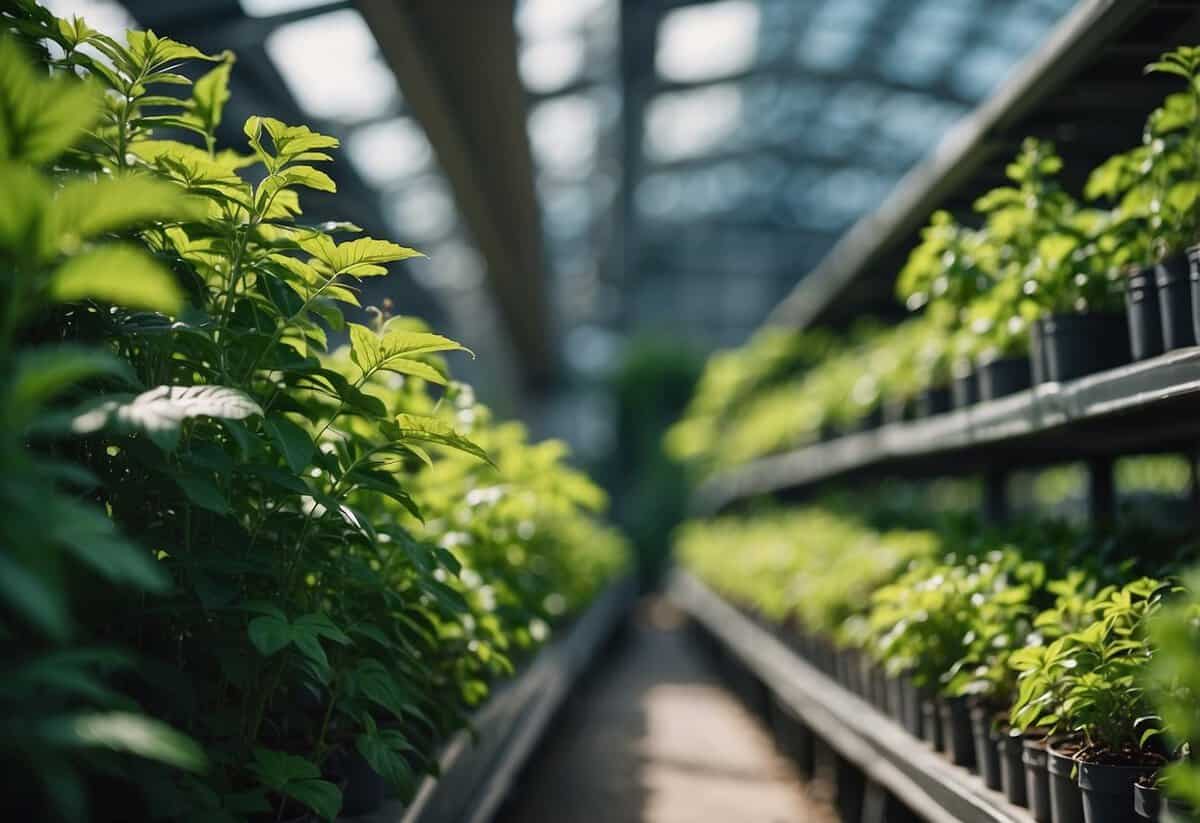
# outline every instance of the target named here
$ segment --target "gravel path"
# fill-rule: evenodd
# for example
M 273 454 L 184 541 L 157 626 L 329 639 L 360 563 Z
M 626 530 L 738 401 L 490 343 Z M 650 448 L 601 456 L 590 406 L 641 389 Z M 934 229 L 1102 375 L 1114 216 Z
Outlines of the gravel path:
M 643 605 L 632 627 L 553 725 L 542 747 L 531 759 L 506 808 L 496 817 L 499 823 L 830 823 L 835 819 L 827 804 L 811 798 L 785 758 L 777 753 L 766 730 L 720 685 L 697 647 L 687 639 L 678 614 L 659 600 Z

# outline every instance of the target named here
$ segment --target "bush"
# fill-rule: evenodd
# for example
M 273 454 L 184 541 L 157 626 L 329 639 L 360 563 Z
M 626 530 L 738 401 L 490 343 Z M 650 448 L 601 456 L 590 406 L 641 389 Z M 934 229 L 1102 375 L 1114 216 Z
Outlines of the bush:
M 246 150 L 217 147 L 233 55 L 210 55 L 150 32 L 129 32 L 124 43 L 21 1 L 4 15 L 0 51 L 0 261 L 5 299 L 0 341 L 4 523 L 0 603 L 5 615 L 4 745 L 10 777 L 42 783 L 37 816 L 143 819 L 236 820 L 311 811 L 330 820 L 340 810 L 339 763 L 355 752 L 407 797 L 422 774 L 433 773 L 440 743 L 556 622 L 580 608 L 625 562 L 622 542 L 589 519 L 605 502 L 599 490 L 564 464 L 561 444 L 528 445 L 520 427 L 493 423 L 466 386 L 451 381 L 444 355 L 465 356 L 464 347 L 410 319 L 358 308 L 358 284 L 419 253 L 342 223 L 304 224 L 301 192 L 336 188 L 323 170 L 339 141 L 265 116 L 245 121 Z M 345 306 L 367 321 L 349 323 Z

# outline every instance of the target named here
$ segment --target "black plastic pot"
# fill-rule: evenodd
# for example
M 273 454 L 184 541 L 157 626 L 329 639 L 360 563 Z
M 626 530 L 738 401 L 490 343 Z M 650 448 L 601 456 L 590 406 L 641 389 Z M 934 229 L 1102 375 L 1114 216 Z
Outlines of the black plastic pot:
M 1084 817 L 1081 792 L 1074 773 L 1076 764 L 1072 755 L 1064 754 L 1051 747 L 1048 751 L 1048 768 L 1052 823 L 1083 823 Z
M 978 401 L 978 381 L 975 371 L 970 371 L 956 376 L 952 379 L 951 388 L 952 404 L 955 409 L 965 409 Z
M 1036 739 L 1025 739 L 1022 743 L 1022 762 L 1024 769 L 1027 803 L 1033 817 L 1039 823 L 1051 823 L 1050 777 L 1048 769 L 1048 754 L 1046 741 Z
M 997 747 L 997 739 L 993 732 L 992 712 L 984 708 L 977 707 L 970 709 L 970 717 L 975 758 L 978 773 L 988 788 L 995 790 L 1001 790 L 1001 770 L 999 753 Z
M 1009 802 L 1019 806 L 1025 807 L 1029 805 L 1023 760 L 1023 737 L 1005 732 L 998 735 L 998 744 L 1001 778 L 1001 787 Z
M 1126 279 L 1125 301 L 1128 320 L 1132 358 L 1137 361 L 1163 353 L 1162 315 L 1159 307 L 1156 282 L 1151 269 L 1147 268 L 1132 269 Z
M 904 703 L 903 694 L 903 684 L 902 680 L 899 676 L 889 675 L 887 679 L 887 702 L 888 714 L 899 723 L 903 725 L 905 720 L 903 712 Z
M 1193 333 L 1197 340 L 1200 340 L 1200 246 L 1194 246 L 1187 249 L 1187 255 L 1189 267 L 1189 275 L 1192 309 Z
M 932 697 L 924 697 L 921 702 L 922 728 L 922 738 L 931 744 L 933 749 L 940 752 L 945 750 L 945 744 L 940 715 L 937 704 Z
M 1006 357 L 993 360 L 981 365 L 977 370 L 979 400 L 985 402 L 1016 393 L 1030 387 L 1032 378 L 1029 357 Z
M 383 777 L 371 767 L 363 756 L 356 749 L 337 756 L 336 770 L 344 782 L 342 806 L 342 814 L 349 816 L 369 814 L 381 809 L 387 797 L 387 784 Z
M 902 678 L 902 699 L 904 723 L 906 729 L 914 736 L 920 738 L 922 734 L 921 699 L 920 691 L 910 677 L 906 676 Z
M 947 412 L 952 408 L 951 390 L 948 385 L 924 389 L 918 396 L 916 402 L 916 413 L 919 418 L 923 418 Z
M 1134 810 L 1140 820 L 1159 821 L 1162 809 L 1162 798 L 1158 788 L 1146 786 L 1137 782 L 1134 787 Z
M 1078 762 L 1078 782 L 1082 795 L 1085 823 L 1126 823 L 1134 819 L 1134 786 L 1138 778 L 1151 775 L 1157 770 L 1153 767 L 1112 765 Z
M 1048 376 L 1051 381 L 1071 380 L 1128 363 L 1131 359 L 1127 316 L 1117 313 L 1056 314 L 1042 319 L 1041 326 Z
M 951 761 L 956 765 L 974 769 L 976 765 L 975 753 L 970 714 L 965 698 L 944 698 L 938 703 L 939 713 L 942 723 L 946 751 Z
M 1045 338 L 1043 326 L 1043 318 L 1037 318 L 1030 324 L 1030 349 L 1029 354 L 1032 384 L 1036 386 L 1053 379 L 1049 376 L 1049 370 Z
M 1157 285 L 1164 349 L 1169 350 L 1194 345 L 1197 339 L 1194 328 L 1191 288 L 1187 255 L 1175 254 L 1155 265 L 1155 281 Z

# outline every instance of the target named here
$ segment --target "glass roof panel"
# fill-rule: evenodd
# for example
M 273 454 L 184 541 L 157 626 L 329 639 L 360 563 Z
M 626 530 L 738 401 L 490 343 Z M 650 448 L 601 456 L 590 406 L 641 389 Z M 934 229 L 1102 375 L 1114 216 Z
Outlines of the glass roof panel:
M 659 75 L 668 80 L 687 82 L 709 80 L 740 72 L 752 65 L 756 56 L 759 25 L 759 8 L 753 0 L 718 0 L 707 4 L 681 8 L 670 12 L 661 21 L 658 31 L 655 63 Z

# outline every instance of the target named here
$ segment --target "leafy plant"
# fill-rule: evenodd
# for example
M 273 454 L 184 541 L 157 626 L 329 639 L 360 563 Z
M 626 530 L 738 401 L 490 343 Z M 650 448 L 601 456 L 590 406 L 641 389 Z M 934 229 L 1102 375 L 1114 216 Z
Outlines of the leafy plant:
M 90 800 L 103 817 L 224 821 L 310 811 L 331 820 L 340 809 L 340 763 L 361 756 L 404 797 L 435 767 L 438 747 L 517 661 L 624 566 L 624 544 L 589 518 L 605 501 L 586 479 L 565 467 L 561 445 L 528 445 L 518 430 L 493 423 L 468 388 L 451 380 L 444 355 L 466 350 L 413 320 L 359 307 L 358 285 L 419 252 L 363 233 L 350 223 L 304 224 L 301 192 L 336 189 L 324 171 L 338 140 L 270 117 L 248 117 L 239 151 L 217 146 L 234 57 L 208 54 L 150 32 L 130 31 L 122 42 L 21 0 L 0 19 L 0 287 L 5 291 L 0 340 L 5 518 L 0 600 L 5 616 L 4 738 L 11 772 L 43 781 L 43 798 L 63 818 L 82 819 Z M 366 323 L 348 322 L 346 307 Z
M 1185 578 L 1184 589 L 1148 621 L 1148 636 L 1156 650 L 1145 680 L 1152 702 L 1159 713 L 1169 736 L 1182 756 L 1167 767 L 1163 776 L 1163 784 L 1169 793 L 1184 800 L 1194 807 L 1200 805 L 1200 772 L 1191 756 L 1191 742 L 1200 739 L 1200 637 L 1200 601 L 1197 597 L 1200 580 L 1194 571 Z

